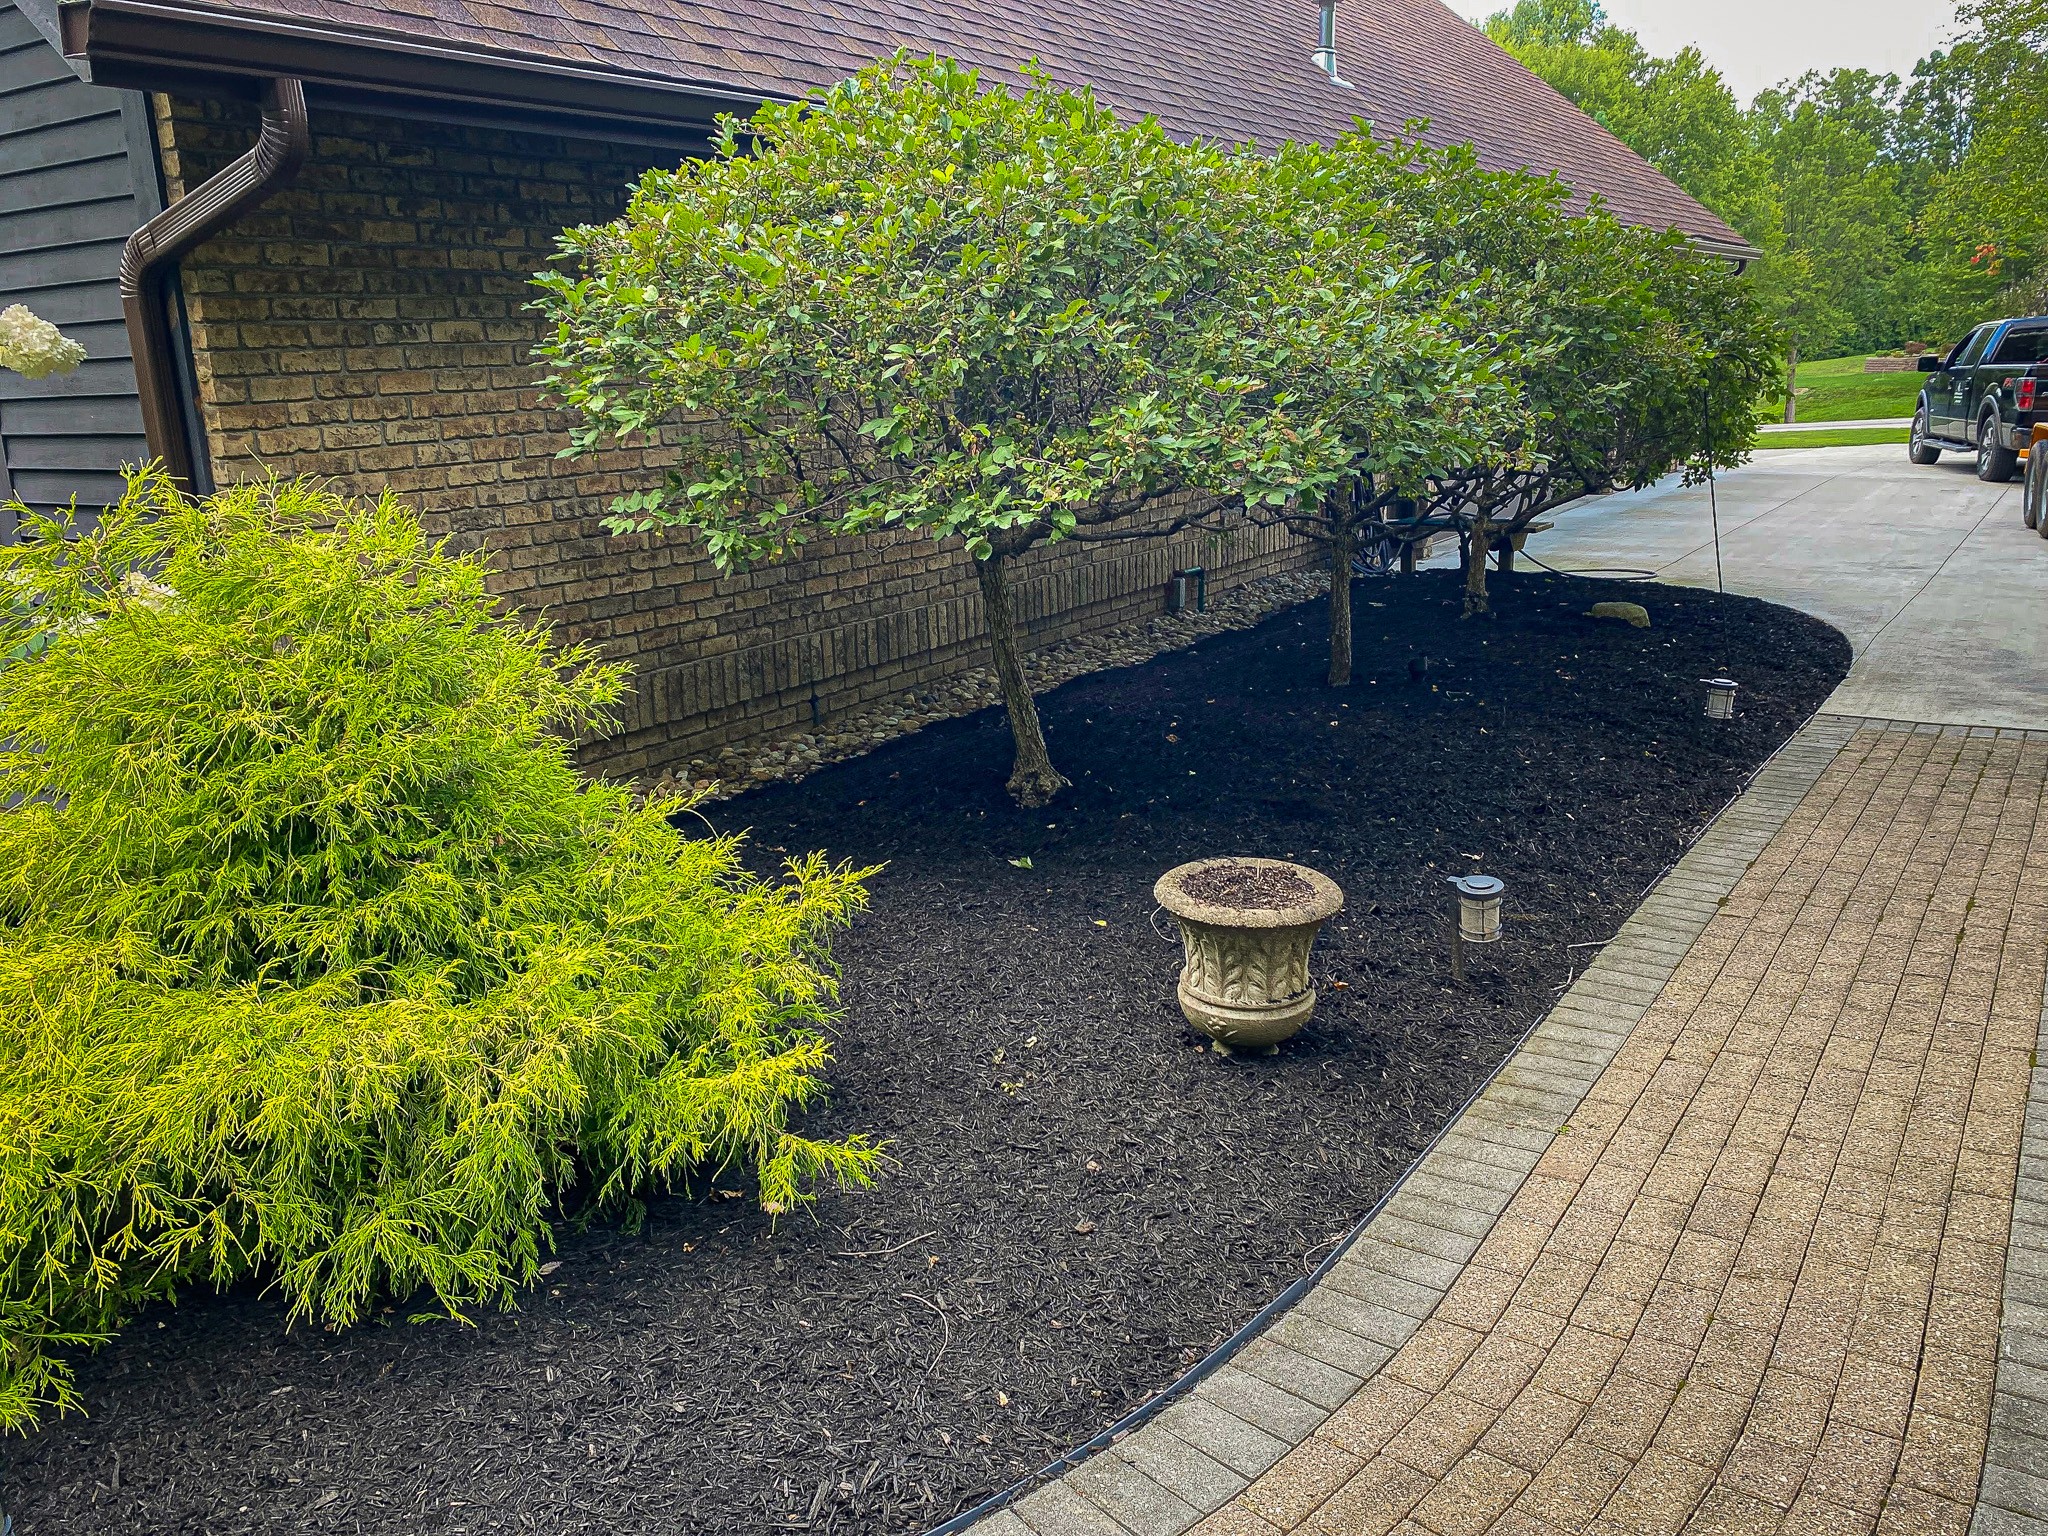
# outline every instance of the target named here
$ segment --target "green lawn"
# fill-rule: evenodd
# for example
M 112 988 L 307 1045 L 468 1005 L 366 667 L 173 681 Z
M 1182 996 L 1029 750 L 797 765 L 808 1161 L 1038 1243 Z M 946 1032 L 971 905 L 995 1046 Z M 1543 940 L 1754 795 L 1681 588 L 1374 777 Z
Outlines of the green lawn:
M 1864 356 L 1802 362 L 1799 369 L 1796 420 L 1801 423 L 1912 416 L 1924 377 L 1916 372 L 1872 374 L 1863 373 Z M 1782 421 L 1783 400 L 1781 394 L 1761 408 L 1762 420 Z
M 1822 428 L 1808 432 L 1795 432 L 1759 435 L 1755 442 L 1756 449 L 1761 450 L 1890 444 L 1904 444 L 1909 436 L 1906 428 Z

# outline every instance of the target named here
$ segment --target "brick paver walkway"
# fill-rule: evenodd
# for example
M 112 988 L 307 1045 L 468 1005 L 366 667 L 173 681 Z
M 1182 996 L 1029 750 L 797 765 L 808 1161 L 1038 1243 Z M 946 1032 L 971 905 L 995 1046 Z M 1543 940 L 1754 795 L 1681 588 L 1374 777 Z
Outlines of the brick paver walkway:
M 982 1528 L 1067 1536 L 1196 1531 L 1199 1536 L 1448 1536 L 1679 1532 L 1956 1533 L 1967 1531 L 1983 1485 L 1978 1531 L 2038 1529 L 2014 1514 L 2048 1486 L 2027 1474 L 2048 1389 L 2048 1350 L 2030 1329 L 2039 1369 L 1999 1357 L 2001 1306 L 2048 951 L 2048 743 L 2013 732 L 1865 728 L 1825 721 L 1696 849 L 1340 1267 L 1282 1323 L 1155 1424 Z M 2048 1306 L 2048 1281 L 2028 1281 L 2016 1236 L 2013 1282 Z M 2048 1185 L 2048 1147 L 2029 1144 L 2028 1168 Z M 1985 1475 L 1996 1376 L 2001 1430 Z M 2048 1223 L 2048 1208 L 2022 1201 L 2021 1220 Z M 2048 1276 L 2048 1241 L 2030 1262 Z

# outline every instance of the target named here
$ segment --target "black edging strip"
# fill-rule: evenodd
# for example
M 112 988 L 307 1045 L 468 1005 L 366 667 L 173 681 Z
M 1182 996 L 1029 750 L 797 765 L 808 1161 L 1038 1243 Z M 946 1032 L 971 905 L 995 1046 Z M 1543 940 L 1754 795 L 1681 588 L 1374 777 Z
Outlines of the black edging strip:
M 1554 1010 L 1555 1003 L 1525 1029 L 1514 1044 L 1394 1182 L 1315 1268 L 1291 1283 L 1213 1351 L 1176 1380 L 1121 1419 L 1040 1469 L 926 1532 L 922 1536 L 959 1536 L 979 1521 L 997 1513 L 1140 1428 L 1213 1374 L 1304 1296 L 1342 1259 L 1384 1208 L 1506 1068 L 1516 1060 L 1529 1039 Z M 1688 853 L 1754 785 L 1758 779 L 1826 710 L 1816 707 L 1742 783 L 1734 795 L 1700 830 Z M 1680 854 L 1638 896 L 1636 906 L 1677 867 Z

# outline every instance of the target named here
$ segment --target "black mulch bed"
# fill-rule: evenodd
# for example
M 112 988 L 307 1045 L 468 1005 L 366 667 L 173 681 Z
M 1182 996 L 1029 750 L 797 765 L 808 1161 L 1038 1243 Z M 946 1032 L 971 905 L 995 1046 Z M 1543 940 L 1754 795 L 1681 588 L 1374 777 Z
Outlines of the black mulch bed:
M 814 1216 L 770 1224 L 734 1182 L 655 1204 L 643 1230 L 567 1233 L 546 1288 L 474 1327 L 407 1323 L 405 1306 L 341 1337 L 284 1329 L 280 1305 L 249 1290 L 152 1311 L 82 1369 L 90 1416 L 57 1423 L 12 1453 L 7 1502 L 25 1536 L 104 1532 L 867 1533 L 923 1530 L 1083 1439 L 1171 1380 L 1316 1260 L 1389 1185 L 1584 960 L 1657 876 L 1844 674 L 1848 645 L 1827 626 L 1778 607 L 1691 591 L 1523 576 L 1500 582 L 1497 618 L 1460 623 L 1452 575 L 1361 583 L 1359 683 L 1339 695 L 1321 686 L 1325 625 L 1319 603 L 1138 668 L 1084 677 L 1043 700 L 1054 753 L 1079 786 L 1049 812 L 1019 813 L 1001 795 L 1010 742 L 998 712 L 942 724 L 848 764 L 712 809 L 721 826 L 752 827 L 762 856 L 817 847 L 889 869 L 873 882 L 874 910 L 839 947 L 846 978 L 832 1101 L 816 1128 L 878 1132 L 897 1161 L 873 1193 L 824 1197 Z M 1151 884 L 1169 866 L 1224 852 L 1296 858 L 1331 874 L 1349 898 L 1318 947 L 1319 1015 L 1278 1057 L 1225 1059 L 1199 1050 L 1172 1002 L 1179 952 L 1154 923 Z M 1446 980 L 1447 878 L 1480 869 L 1507 881 L 1508 942 L 1476 956 L 1468 989 Z M 1656 618 L 1648 632 L 1581 616 L 1595 598 L 1640 599 Z M 1741 718 L 1709 726 L 1700 678 L 1739 678 Z

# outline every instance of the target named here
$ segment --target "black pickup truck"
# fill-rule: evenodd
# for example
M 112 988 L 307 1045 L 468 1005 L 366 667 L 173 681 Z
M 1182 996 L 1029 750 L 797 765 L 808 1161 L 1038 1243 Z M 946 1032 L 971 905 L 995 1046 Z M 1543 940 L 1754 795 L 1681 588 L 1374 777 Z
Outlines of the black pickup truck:
M 1944 450 L 1974 452 L 1979 479 L 2000 482 L 2012 479 L 2037 423 L 2048 419 L 2048 315 L 1995 321 L 1978 326 L 1946 356 L 1921 356 L 1918 369 L 1932 375 L 1922 389 L 1912 424 L 1908 454 L 1914 464 L 1934 464 Z

